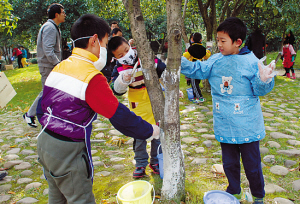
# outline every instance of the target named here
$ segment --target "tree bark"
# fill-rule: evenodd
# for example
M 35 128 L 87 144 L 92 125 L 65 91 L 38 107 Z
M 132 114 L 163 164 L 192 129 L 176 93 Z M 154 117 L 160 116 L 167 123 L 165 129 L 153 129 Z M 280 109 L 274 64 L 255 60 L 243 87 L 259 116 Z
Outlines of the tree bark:
M 154 59 L 154 54 L 150 46 L 150 43 L 147 38 L 145 25 L 142 13 L 140 6 L 140 0 L 122 0 L 128 14 L 130 21 L 132 35 L 136 45 L 139 57 L 142 63 L 142 69 L 146 86 L 152 106 L 152 109 L 154 116 L 156 122 L 160 121 L 163 122 L 164 120 L 163 114 L 164 108 L 164 97 L 158 78 L 155 68 Z
M 180 201 L 184 199 L 185 191 L 185 174 L 183 152 L 182 154 L 180 139 L 180 128 L 179 105 L 179 82 L 180 76 L 181 52 L 182 40 L 181 42 L 182 32 L 181 0 L 166 0 L 168 40 L 168 66 L 164 74 L 165 96 L 165 109 L 164 114 L 165 118 L 164 127 L 164 138 L 162 141 L 164 160 L 164 175 L 161 199 L 164 203 L 180 203 Z

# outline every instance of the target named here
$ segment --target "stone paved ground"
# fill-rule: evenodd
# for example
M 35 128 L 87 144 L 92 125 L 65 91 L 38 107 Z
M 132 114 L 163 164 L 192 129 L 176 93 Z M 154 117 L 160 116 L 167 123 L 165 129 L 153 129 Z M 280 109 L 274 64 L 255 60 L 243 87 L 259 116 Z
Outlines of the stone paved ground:
M 299 171 L 300 141 L 299 137 L 300 97 L 299 91 L 291 94 L 288 89 L 284 89 L 293 97 L 287 97 L 283 91 L 285 86 L 294 86 L 299 87 L 299 80 L 285 82 L 265 97 L 261 99 L 261 103 L 265 121 L 267 136 L 261 142 L 261 153 L 266 185 L 265 189 L 267 194 L 265 203 L 300 203 L 300 176 Z M 0 118 L 0 168 L 7 168 L 8 176 L 0 182 L 0 203 L 47 203 L 48 186 L 42 172 L 41 165 L 37 162 L 36 139 L 39 129 L 34 129 L 27 127 L 22 118 L 22 111 L 4 113 Z M 216 186 L 218 190 L 224 190 L 227 185 L 222 166 L 219 143 L 215 139 L 212 124 L 212 108 L 210 99 L 202 105 L 191 104 L 185 100 L 180 103 L 182 148 L 185 156 L 187 192 L 191 194 L 193 186 L 205 179 L 212 179 L 202 185 L 209 187 L 198 187 L 207 191 Z M 98 203 L 103 199 L 115 194 L 120 186 L 124 185 L 131 176 L 134 166 L 132 149 L 131 145 L 132 139 L 125 137 L 113 128 L 106 119 L 99 117 L 94 123 L 92 150 L 95 172 L 95 196 Z M 97 190 L 107 181 L 106 185 L 117 183 L 118 187 L 112 192 L 103 191 L 99 195 Z M 247 188 L 248 182 L 242 172 L 242 186 Z M 219 183 L 212 187 L 208 183 L 213 179 Z M 201 199 L 193 203 L 203 203 Z M 150 170 L 146 172 L 151 175 Z M 186 195 L 188 200 L 190 195 Z

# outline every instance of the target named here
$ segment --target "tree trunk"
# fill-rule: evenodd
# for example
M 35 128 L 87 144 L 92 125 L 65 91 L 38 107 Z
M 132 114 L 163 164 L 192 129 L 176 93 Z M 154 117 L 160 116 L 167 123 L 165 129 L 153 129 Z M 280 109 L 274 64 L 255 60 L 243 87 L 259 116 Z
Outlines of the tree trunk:
M 145 25 L 142 13 L 140 6 L 140 0 L 122 0 L 128 14 L 130 21 L 132 35 L 136 45 L 139 57 L 142 63 L 142 69 L 147 90 L 151 101 L 153 114 L 156 122 L 161 121 L 162 126 L 163 124 L 164 99 L 164 97 L 158 78 L 155 68 L 154 59 L 154 54 L 150 46 L 150 43 L 147 38 Z
M 165 96 L 165 109 L 164 114 L 165 118 L 164 127 L 164 139 L 162 139 L 162 143 L 164 159 L 164 175 L 161 199 L 164 203 L 173 203 L 171 202 L 179 203 L 185 197 L 185 174 L 183 152 L 182 154 L 180 139 L 180 128 L 179 105 L 179 82 L 180 76 L 181 54 L 182 21 L 181 12 L 181 0 L 166 0 L 168 40 L 168 66 L 164 74 Z

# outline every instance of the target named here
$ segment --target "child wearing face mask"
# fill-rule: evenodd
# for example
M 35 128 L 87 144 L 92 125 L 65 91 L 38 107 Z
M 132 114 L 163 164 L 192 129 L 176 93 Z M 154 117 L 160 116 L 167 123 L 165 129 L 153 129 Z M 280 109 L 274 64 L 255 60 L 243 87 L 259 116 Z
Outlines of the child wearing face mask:
M 137 52 L 135 48 L 130 47 L 129 43 L 122 37 L 117 36 L 110 39 L 108 45 L 108 52 L 117 59 L 117 63 L 114 69 L 112 76 L 112 80 L 111 87 L 113 91 L 116 95 L 122 95 L 126 93 L 128 88 L 128 97 L 130 109 L 132 111 L 137 115 L 142 117 L 145 120 L 151 124 L 155 124 L 155 120 L 153 115 L 150 101 L 144 81 L 142 70 L 142 65 L 138 57 Z M 148 159 L 149 157 L 147 151 L 146 152 L 147 141 L 140 139 L 135 139 L 133 145 L 133 149 L 135 154 L 134 158 L 136 162 L 136 168 L 133 173 L 133 178 L 140 178 L 146 176 L 145 170 L 148 163 Z M 160 140 L 153 139 L 151 142 L 151 154 L 150 163 L 149 167 L 152 169 L 154 174 L 159 174 L 159 170 L 157 154 L 157 149 L 160 143 Z M 155 64 L 158 76 L 159 78 L 166 67 L 166 66 L 159 58 L 155 58 Z M 136 63 L 138 64 L 136 71 L 132 73 L 133 68 Z
M 294 50 L 293 46 L 290 44 L 289 44 L 288 40 L 285 40 L 283 44 L 282 54 L 283 58 L 283 63 L 282 63 L 286 72 L 286 77 L 294 79 L 296 79 L 295 73 L 294 70 L 293 65 L 295 61 L 295 57 L 296 53 Z M 292 78 L 290 75 L 290 69 L 292 73 Z
M 39 102 L 37 111 L 39 121 L 43 127 L 42 131 L 38 136 L 37 147 L 39 159 L 37 160 L 42 164 L 45 176 L 49 185 L 49 204 L 64 203 L 76 203 L 80 204 L 95 203 L 95 199 L 92 190 L 93 168 L 90 140 L 92 129 L 92 123 L 97 117 L 97 113 L 109 119 L 113 126 L 125 135 L 138 139 L 145 140 L 151 138 L 159 139 L 159 129 L 156 125 L 152 125 L 134 114 L 127 107 L 120 103 L 114 95 L 101 71 L 105 64 L 106 58 L 106 46 L 110 29 L 107 23 L 98 16 L 87 14 L 80 17 L 73 25 L 71 31 L 71 36 L 74 42 L 74 48 L 71 56 L 67 59 L 56 65 L 46 80 L 42 98 Z

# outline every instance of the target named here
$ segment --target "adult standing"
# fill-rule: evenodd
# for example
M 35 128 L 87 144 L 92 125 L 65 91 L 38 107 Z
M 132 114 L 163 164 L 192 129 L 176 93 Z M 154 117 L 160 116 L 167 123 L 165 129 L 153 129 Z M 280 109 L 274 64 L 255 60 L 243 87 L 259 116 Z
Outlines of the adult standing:
M 247 48 L 252 51 L 253 51 L 254 55 L 259 59 L 261 59 L 265 54 L 265 47 L 266 43 L 265 36 L 260 29 L 256 29 L 255 31 L 250 34 L 246 41 L 245 45 L 249 47 Z
M 54 67 L 60 62 L 62 57 L 61 44 L 61 34 L 59 28 L 59 24 L 65 22 L 66 15 L 64 9 L 63 5 L 56 3 L 52 3 L 49 7 L 47 11 L 48 17 L 48 22 L 44 23 L 39 32 L 37 40 L 37 53 L 38 63 L 39 69 L 41 76 L 42 87 L 44 88 L 44 86 L 46 79 Z M 37 126 L 35 122 L 36 110 L 39 100 L 42 95 L 41 91 L 35 100 L 28 111 L 28 112 L 23 115 L 24 120 L 26 121 L 29 126 L 37 128 Z
M 18 59 L 17 58 L 18 62 L 18 66 L 19 68 L 23 68 L 21 61 L 23 56 L 22 53 L 22 51 L 17 48 L 14 48 L 13 51 L 12 55 L 17 57 Z

